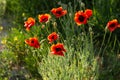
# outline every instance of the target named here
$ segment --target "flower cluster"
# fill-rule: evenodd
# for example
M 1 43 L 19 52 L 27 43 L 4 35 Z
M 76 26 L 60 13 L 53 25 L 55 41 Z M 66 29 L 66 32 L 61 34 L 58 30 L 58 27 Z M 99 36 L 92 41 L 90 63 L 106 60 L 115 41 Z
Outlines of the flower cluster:
M 88 19 L 92 16 L 92 10 L 88 9 L 86 9 L 85 12 L 81 11 L 76 12 L 75 14 L 74 21 L 75 21 L 77 25 L 86 24 Z
M 64 50 L 64 45 L 61 43 L 57 42 L 58 38 L 59 40 L 59 35 L 55 32 L 53 32 L 47 36 L 47 38 L 50 44 L 52 44 L 51 48 L 50 49 L 52 54 L 57 55 L 64 56 L 63 52 L 66 52 L 65 48 Z M 83 24 L 85 25 L 85 23 L 86 25 L 89 19 L 92 15 L 93 13 L 91 9 L 87 9 L 84 11 L 77 11 L 75 14 L 74 19 L 75 23 L 79 26 Z M 65 10 L 61 7 L 57 7 L 59 8 L 55 8 L 51 9 L 51 13 L 57 18 L 59 18 L 67 14 L 67 10 Z M 25 43 L 32 47 L 37 48 L 41 47 L 40 46 L 40 44 L 38 38 L 34 37 L 32 38 L 27 39 L 26 38 Z M 115 29 L 120 27 L 120 25 L 117 20 L 118 19 L 113 19 L 115 20 L 112 20 L 107 23 L 107 27 L 110 31 L 111 32 L 115 30 Z M 51 18 L 51 15 L 46 13 L 44 14 L 40 14 L 38 15 L 38 19 L 40 23 L 48 23 Z M 30 31 L 30 29 L 34 24 L 35 26 L 35 19 L 31 17 L 29 17 L 27 21 L 23 22 L 26 24 L 24 25 L 27 31 Z
M 59 35 L 55 32 L 51 32 L 53 33 L 49 34 L 47 38 L 50 44 L 52 44 L 50 50 L 51 50 L 51 54 L 57 55 L 64 56 L 63 52 L 67 52 L 66 51 L 63 44 L 56 41 L 59 39 Z M 32 37 L 30 38 L 25 40 L 25 43 L 30 46 L 36 48 L 40 48 L 40 43 L 37 37 Z M 67 14 L 67 10 L 63 10 L 63 8 L 61 7 L 57 8 L 53 8 L 51 11 L 52 14 L 53 12 L 53 16 L 54 14 L 56 18 L 59 18 Z M 40 14 L 38 15 L 38 19 L 40 23 L 45 23 L 49 22 L 50 18 L 51 20 L 51 15 L 46 13 L 44 14 Z M 31 17 L 29 17 L 27 21 L 23 22 L 26 24 L 24 25 L 27 31 L 30 31 L 30 29 L 34 24 L 35 26 L 35 19 Z
M 64 45 L 61 43 L 56 43 L 58 44 L 53 44 L 51 47 L 51 53 L 55 55 L 57 55 L 64 56 L 63 52 L 66 52 L 65 48 L 64 50 Z M 52 33 L 48 35 L 47 39 L 49 40 L 49 43 L 51 43 L 57 40 L 58 38 L 59 40 L 59 36 L 56 32 L 52 32 Z

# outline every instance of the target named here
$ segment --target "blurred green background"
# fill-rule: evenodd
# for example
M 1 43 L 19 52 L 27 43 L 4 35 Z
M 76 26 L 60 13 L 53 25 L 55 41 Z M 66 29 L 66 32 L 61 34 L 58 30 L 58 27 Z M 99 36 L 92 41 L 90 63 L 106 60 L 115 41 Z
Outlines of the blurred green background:
M 38 14 L 43 13 L 50 12 L 51 9 L 55 7 L 62 6 L 60 5 L 67 7 L 69 3 L 71 3 L 73 8 L 76 9 L 77 10 L 81 9 L 79 7 L 79 5 L 82 5 L 78 3 L 82 1 L 85 5 L 86 8 L 96 9 L 95 10 L 97 20 L 101 22 L 102 23 L 106 24 L 106 23 L 109 19 L 118 18 L 119 21 L 120 15 L 120 4 L 119 6 L 120 1 L 118 0 L 98 0 L 100 1 L 92 0 L 0 0 L 0 18 L 6 18 L 6 19 L 11 21 L 11 23 L 16 24 L 16 25 L 22 23 L 23 23 L 24 19 L 25 19 L 24 17 L 28 18 L 29 16 L 36 17 L 37 17 Z M 75 8 L 76 4 L 78 6 Z

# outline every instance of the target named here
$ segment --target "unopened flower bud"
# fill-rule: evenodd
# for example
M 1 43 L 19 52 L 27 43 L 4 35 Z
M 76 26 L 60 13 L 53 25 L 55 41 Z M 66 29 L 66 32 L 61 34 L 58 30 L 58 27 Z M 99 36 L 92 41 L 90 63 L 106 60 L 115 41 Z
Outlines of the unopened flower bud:
M 45 25 L 42 25 L 42 29 L 45 28 Z
M 57 23 L 55 22 L 53 22 L 53 27 L 56 28 L 57 27 Z

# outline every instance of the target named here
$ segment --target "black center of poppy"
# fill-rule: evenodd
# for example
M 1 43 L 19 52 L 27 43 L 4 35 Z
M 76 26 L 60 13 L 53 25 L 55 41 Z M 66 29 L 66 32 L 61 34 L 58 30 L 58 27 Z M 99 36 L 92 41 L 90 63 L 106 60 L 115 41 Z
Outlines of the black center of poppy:
M 115 22 L 114 24 L 113 22 L 112 25 L 111 23 L 109 27 L 113 27 L 112 28 L 116 26 Z
M 61 51 L 61 48 L 56 48 L 56 51 Z
M 52 39 L 54 39 L 54 36 L 52 36 Z
M 34 43 L 34 40 L 31 40 L 31 43 Z
M 78 19 L 81 21 L 79 22 L 83 22 L 85 18 L 84 16 L 80 15 Z
M 60 11 L 56 11 L 57 14 L 61 15 L 62 12 Z
M 41 19 L 44 21 L 42 22 L 45 22 L 49 19 L 46 18 Z

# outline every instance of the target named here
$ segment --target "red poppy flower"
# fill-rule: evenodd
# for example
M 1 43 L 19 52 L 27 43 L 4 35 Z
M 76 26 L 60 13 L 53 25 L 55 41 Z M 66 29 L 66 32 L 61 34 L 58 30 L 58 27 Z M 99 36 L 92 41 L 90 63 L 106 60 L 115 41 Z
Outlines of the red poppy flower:
M 87 16 L 83 11 L 79 11 L 75 13 L 74 21 L 75 21 L 77 25 L 86 24 L 87 22 Z
M 31 38 L 27 39 L 26 38 L 25 43 L 32 47 L 37 48 L 41 47 L 40 46 L 40 45 L 37 38 L 35 37 Z
M 52 32 L 54 33 L 49 34 L 47 38 L 49 41 L 51 43 L 59 38 L 59 36 L 56 32 Z
M 63 8 L 61 7 L 57 8 L 53 8 L 51 11 L 53 14 L 54 15 L 58 18 L 67 14 L 67 10 L 63 10 Z
M 119 25 L 117 19 L 114 19 L 112 20 L 107 23 L 107 27 L 110 31 L 110 32 L 114 31 L 118 26 L 119 28 Z
M 42 15 L 38 15 L 39 22 L 43 23 L 48 22 L 51 17 L 49 14 L 40 14 Z
M 29 31 L 31 26 L 33 26 L 35 23 L 35 19 L 34 19 L 31 17 L 30 16 L 27 20 L 27 21 L 24 22 L 24 26 L 25 26 L 27 31 Z
M 92 15 L 92 10 L 91 9 L 87 9 L 86 8 L 85 13 L 87 16 L 87 18 L 90 18 Z
M 55 44 L 57 45 L 53 44 L 51 47 L 51 53 L 55 55 L 57 55 L 64 56 L 63 52 L 66 52 L 65 48 L 64 50 L 64 45 L 60 43 Z

